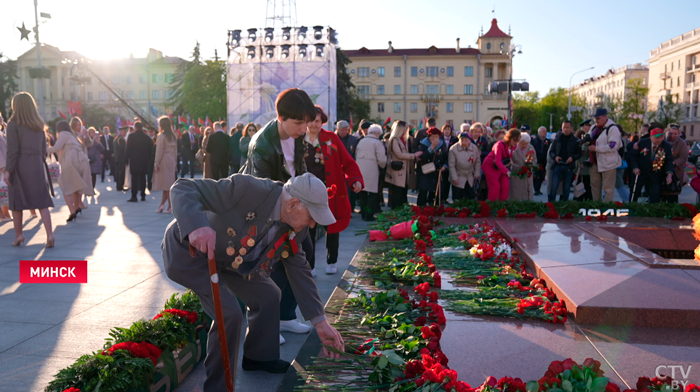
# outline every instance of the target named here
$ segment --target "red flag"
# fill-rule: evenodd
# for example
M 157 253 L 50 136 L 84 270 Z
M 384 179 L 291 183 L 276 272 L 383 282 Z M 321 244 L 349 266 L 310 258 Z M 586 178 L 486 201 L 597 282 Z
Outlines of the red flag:
M 385 126 L 391 121 L 391 117 L 387 117 L 389 118 L 383 123 L 383 126 Z
M 204 121 L 200 118 L 198 118 L 198 124 L 202 126 L 206 125 L 205 124 Z
M 350 116 L 350 131 L 351 133 L 353 129 L 352 122 L 352 113 Z
M 72 116 L 82 116 L 82 104 L 79 100 L 78 102 L 69 101 L 68 104 L 69 110 L 69 114 Z
M 67 120 L 67 118 L 65 114 L 63 114 L 59 109 L 58 113 L 60 116 L 61 117 L 65 120 Z
M 186 119 L 184 117 L 180 116 L 178 116 L 178 120 L 179 124 L 186 124 Z
M 211 126 L 211 123 L 209 117 L 208 119 L 208 115 L 207 117 L 206 115 L 205 126 Z

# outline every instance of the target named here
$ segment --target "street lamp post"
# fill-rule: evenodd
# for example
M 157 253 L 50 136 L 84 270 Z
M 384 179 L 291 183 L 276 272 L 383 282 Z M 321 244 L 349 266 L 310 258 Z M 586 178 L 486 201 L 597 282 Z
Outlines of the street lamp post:
M 35 34 L 36 42 L 37 58 L 38 68 L 41 69 L 42 68 L 41 47 L 39 35 L 39 30 L 38 13 L 37 9 L 38 7 L 37 0 L 34 0 L 35 16 Z M 44 85 L 43 73 L 42 76 L 39 80 L 39 92 L 38 96 L 39 104 L 39 113 L 41 118 L 45 120 Z
M 511 123 L 513 121 L 512 116 L 512 91 L 513 69 L 513 59 L 516 54 L 522 54 L 522 45 L 511 45 L 507 50 L 502 49 L 500 53 L 508 56 L 511 62 L 509 71 L 508 90 L 508 119 Z
M 570 121 L 572 116 L 571 111 L 571 85 L 573 77 L 574 76 L 579 73 L 587 71 L 596 68 L 593 66 L 577 72 L 576 72 L 571 76 L 570 81 L 569 88 L 568 107 L 567 120 Z

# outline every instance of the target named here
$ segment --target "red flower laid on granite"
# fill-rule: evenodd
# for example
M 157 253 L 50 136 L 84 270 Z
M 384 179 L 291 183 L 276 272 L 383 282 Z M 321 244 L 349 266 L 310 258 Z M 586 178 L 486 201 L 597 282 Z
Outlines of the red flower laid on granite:
M 508 212 L 506 208 L 502 208 L 504 209 L 497 210 L 497 217 L 499 218 L 503 218 L 508 216 Z
M 118 343 L 112 346 L 107 350 L 103 350 L 102 355 L 111 355 L 118 350 L 127 350 L 133 357 L 140 358 L 150 358 L 155 365 L 163 350 L 152 344 L 147 342 L 136 343 L 138 342 L 121 342 L 123 343 Z
M 524 382 L 519 378 L 503 377 L 498 382 L 497 386 L 504 392 L 526 392 L 526 386 Z
M 430 286 L 428 282 L 425 282 L 418 285 L 414 288 L 415 293 L 422 297 L 426 297 L 427 296 L 430 289 Z
M 81 390 L 77 388 L 73 387 L 66 389 L 62 392 L 81 392 Z
M 166 313 L 186 319 L 189 323 L 194 324 L 198 321 L 198 314 L 192 310 L 192 312 L 176 309 L 166 309 L 161 313 L 157 314 L 153 319 L 154 320 L 163 317 L 163 313 Z
M 699 386 L 695 384 L 687 384 L 686 387 L 685 392 L 700 392 L 700 386 Z
M 687 209 L 690 212 L 691 216 L 691 217 L 695 217 L 698 213 L 698 210 L 692 204 L 688 203 L 682 203 L 681 205 Z
M 478 201 L 480 208 L 479 212 L 474 215 L 474 217 L 479 218 L 487 218 L 491 216 L 491 210 L 489 204 L 484 201 Z
M 432 276 L 433 278 L 433 283 L 435 287 L 440 288 L 441 288 L 441 274 L 440 276 L 439 272 L 434 272 Z
M 569 212 L 565 213 L 562 217 L 561 215 L 561 219 L 573 219 L 574 217 L 572 212 Z

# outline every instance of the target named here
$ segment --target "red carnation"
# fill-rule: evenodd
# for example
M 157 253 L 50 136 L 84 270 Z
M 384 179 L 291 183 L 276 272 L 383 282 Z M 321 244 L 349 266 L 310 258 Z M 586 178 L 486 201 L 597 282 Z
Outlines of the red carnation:
M 621 392 L 621 391 L 618 385 L 614 383 L 610 382 L 609 381 L 605 389 L 605 392 Z
M 163 316 L 163 313 L 166 313 L 186 319 L 189 323 L 194 324 L 198 321 L 198 315 L 195 311 L 191 311 L 193 312 L 176 309 L 166 309 L 161 313 L 158 314 L 152 319 L 155 320 Z
M 414 289 L 415 293 L 423 297 L 427 296 L 428 291 L 430 290 L 430 286 L 428 282 L 424 282 L 424 283 L 417 285 Z
M 695 384 L 688 384 L 686 387 L 685 392 L 700 392 L 700 386 L 699 386 Z
M 81 390 L 77 388 L 73 387 L 66 389 L 62 392 L 81 392 Z
M 420 316 L 414 321 L 414 325 L 417 326 L 422 326 L 426 325 L 427 321 L 427 320 L 425 316 Z

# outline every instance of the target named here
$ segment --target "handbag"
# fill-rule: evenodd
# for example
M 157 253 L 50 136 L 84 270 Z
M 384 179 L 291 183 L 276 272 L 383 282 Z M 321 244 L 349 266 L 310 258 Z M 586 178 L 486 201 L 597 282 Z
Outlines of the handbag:
M 431 162 L 420 166 L 422 167 L 421 168 L 421 172 L 424 174 L 428 174 L 432 173 L 436 171 L 436 167 L 434 163 L 435 162 Z
M 628 168 L 628 164 L 626 160 L 627 159 L 622 159 L 622 163 L 621 164 L 617 169 L 626 169 Z
M 403 165 L 404 163 L 403 161 L 399 161 L 393 160 L 393 144 L 390 149 L 390 167 L 392 170 L 399 171 L 403 169 Z
M 664 194 L 680 194 L 682 190 L 681 180 L 672 172 L 672 179 L 670 184 L 667 184 L 665 178 L 662 181 L 662 190 Z
M 204 154 L 202 149 L 199 149 L 195 155 L 195 158 L 201 163 L 203 163 L 204 159 Z
M 511 164 L 511 159 L 509 158 L 506 158 L 502 159 L 502 164 L 505 166 L 507 166 Z M 499 169 L 498 165 L 494 162 L 494 167 L 497 169 Z

